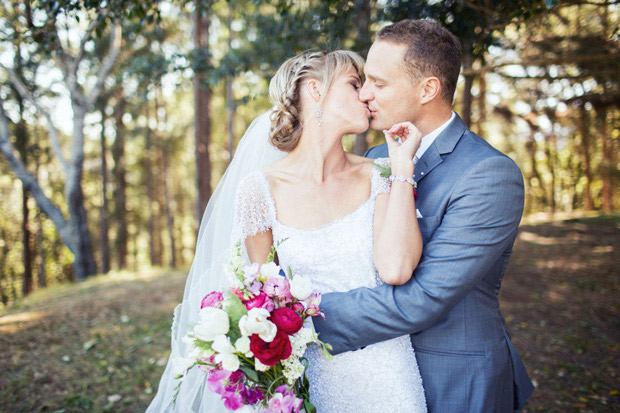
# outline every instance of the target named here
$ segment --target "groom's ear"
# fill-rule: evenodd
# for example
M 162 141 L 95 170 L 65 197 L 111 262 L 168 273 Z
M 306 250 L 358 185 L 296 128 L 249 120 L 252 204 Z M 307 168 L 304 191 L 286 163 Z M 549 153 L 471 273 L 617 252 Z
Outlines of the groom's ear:
M 431 102 L 436 97 L 440 95 L 441 89 L 441 83 L 437 77 L 432 76 L 424 78 L 421 82 L 421 94 L 420 103 L 423 104 Z

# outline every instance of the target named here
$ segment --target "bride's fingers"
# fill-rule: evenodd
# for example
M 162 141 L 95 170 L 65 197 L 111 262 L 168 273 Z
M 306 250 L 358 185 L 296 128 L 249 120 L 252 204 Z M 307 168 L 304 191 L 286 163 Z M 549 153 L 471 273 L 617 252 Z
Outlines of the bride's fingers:
M 417 127 L 413 123 L 406 121 L 408 122 L 404 122 L 398 123 L 392 126 L 387 132 L 392 136 L 396 135 L 400 136 L 402 141 L 404 141 L 410 138 L 416 138 L 421 137 L 421 133 Z

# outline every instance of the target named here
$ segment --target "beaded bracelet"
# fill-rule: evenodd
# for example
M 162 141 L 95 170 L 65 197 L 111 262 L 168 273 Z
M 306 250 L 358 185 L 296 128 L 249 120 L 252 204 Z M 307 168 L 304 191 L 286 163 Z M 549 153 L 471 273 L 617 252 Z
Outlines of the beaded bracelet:
M 412 179 L 414 178 L 409 178 L 404 176 L 396 175 L 391 175 L 389 176 L 389 180 L 392 184 L 392 182 L 397 181 L 406 182 L 410 184 L 415 188 L 417 188 L 417 183 Z

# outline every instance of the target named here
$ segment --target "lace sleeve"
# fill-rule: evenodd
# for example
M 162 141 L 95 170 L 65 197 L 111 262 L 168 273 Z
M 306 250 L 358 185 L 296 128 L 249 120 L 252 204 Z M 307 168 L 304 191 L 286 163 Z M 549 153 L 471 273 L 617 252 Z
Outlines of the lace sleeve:
M 374 161 L 375 165 L 376 164 L 381 167 L 373 166 L 371 178 L 371 190 L 373 197 L 375 197 L 380 194 L 389 193 L 391 188 L 390 183 L 388 178 L 381 176 L 382 172 L 382 169 L 389 168 L 390 166 L 389 158 L 379 158 Z
M 275 209 L 269 193 L 268 184 L 262 175 L 262 172 L 258 171 L 249 175 L 240 182 L 236 193 L 234 209 L 233 224 L 233 241 L 242 241 L 249 237 L 261 232 L 271 229 L 273 221 L 275 217 Z

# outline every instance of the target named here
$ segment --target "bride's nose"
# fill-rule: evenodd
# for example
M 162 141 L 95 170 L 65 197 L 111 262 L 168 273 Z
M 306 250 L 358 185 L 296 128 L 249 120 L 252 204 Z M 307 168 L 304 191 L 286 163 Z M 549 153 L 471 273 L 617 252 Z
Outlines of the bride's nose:
M 368 86 L 368 82 L 365 82 L 360 89 L 358 95 L 359 99 L 363 102 L 367 102 L 373 99 L 372 92 L 371 94 L 370 89 Z

